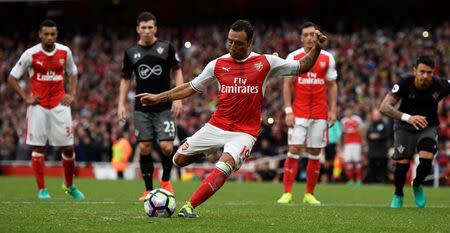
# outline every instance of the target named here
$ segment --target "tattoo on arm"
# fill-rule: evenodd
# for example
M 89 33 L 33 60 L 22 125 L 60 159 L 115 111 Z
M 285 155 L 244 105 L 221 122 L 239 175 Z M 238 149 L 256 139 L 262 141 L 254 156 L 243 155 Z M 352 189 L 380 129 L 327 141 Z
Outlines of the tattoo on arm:
M 403 113 L 397 110 L 395 107 L 398 101 L 395 97 L 389 94 L 384 98 L 384 99 L 381 105 L 380 110 L 383 114 L 391 118 L 396 120 L 400 120 Z
M 299 60 L 300 66 L 299 74 L 300 73 L 304 73 L 308 71 L 315 63 L 320 53 L 321 49 L 319 46 L 315 45 L 303 58 Z
M 170 94 L 166 94 L 168 95 L 164 95 L 161 99 L 161 102 L 169 102 L 170 100 Z

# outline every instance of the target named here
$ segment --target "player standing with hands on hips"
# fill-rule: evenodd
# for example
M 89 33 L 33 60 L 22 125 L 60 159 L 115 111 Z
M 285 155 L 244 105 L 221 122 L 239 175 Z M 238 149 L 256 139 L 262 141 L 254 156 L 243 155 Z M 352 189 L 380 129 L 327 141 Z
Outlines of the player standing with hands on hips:
M 50 199 L 51 197 L 45 185 L 44 173 L 45 167 L 45 155 L 47 140 L 50 145 L 62 148 L 62 162 L 65 181 L 62 189 L 76 200 L 82 200 L 85 198 L 83 193 L 73 184 L 73 179 L 75 166 L 74 141 L 72 126 L 71 110 L 70 105 L 76 100 L 77 82 L 77 68 L 73 60 L 72 53 L 68 47 L 56 42 L 58 31 L 57 26 L 55 22 L 47 19 L 42 22 L 39 29 L 39 37 L 41 42 L 23 53 L 20 59 L 12 70 L 8 79 L 9 84 L 14 90 L 25 102 L 28 105 L 27 112 L 26 144 L 32 146 L 32 154 L 31 158 L 35 179 L 39 189 L 38 196 L 39 199 Z M 31 88 L 31 95 L 27 95 L 18 84 L 18 81 L 25 72 L 29 73 Z M 66 74 L 69 80 L 69 92 L 65 93 L 64 80 Z

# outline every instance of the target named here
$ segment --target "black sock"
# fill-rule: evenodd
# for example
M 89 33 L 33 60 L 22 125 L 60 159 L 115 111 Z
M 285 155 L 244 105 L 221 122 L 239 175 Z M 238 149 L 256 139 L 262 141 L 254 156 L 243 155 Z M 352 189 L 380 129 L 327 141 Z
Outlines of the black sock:
M 151 155 L 142 155 L 141 153 L 140 158 L 140 165 L 142 176 L 144 180 L 146 188 L 146 190 L 153 190 L 153 182 L 152 175 L 153 177 L 154 168 L 153 161 Z
M 410 165 L 408 162 L 407 164 L 397 163 L 396 166 L 394 174 L 395 194 L 403 197 L 404 193 L 403 192 L 403 188 L 406 180 L 406 176 L 410 166 Z
M 431 169 L 432 165 L 432 159 L 419 158 L 420 162 L 417 168 L 416 169 L 416 176 L 413 182 L 413 186 L 416 187 L 420 186 L 426 177 L 429 173 Z
M 169 181 L 171 176 L 171 171 L 173 164 L 172 160 L 173 156 L 174 155 L 168 156 L 161 155 L 161 162 L 163 170 L 162 176 L 161 180 L 164 181 Z

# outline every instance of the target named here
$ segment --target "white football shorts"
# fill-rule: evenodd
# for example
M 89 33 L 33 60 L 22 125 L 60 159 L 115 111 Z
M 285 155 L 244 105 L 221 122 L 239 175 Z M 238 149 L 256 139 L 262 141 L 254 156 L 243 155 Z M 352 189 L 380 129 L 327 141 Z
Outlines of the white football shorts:
M 324 148 L 326 145 L 326 134 L 328 126 L 327 125 L 327 121 L 323 119 L 315 119 L 299 118 L 295 118 L 295 124 L 293 128 L 288 128 L 288 145 L 304 145 L 306 139 L 306 147 L 311 148 Z
M 50 110 L 39 105 L 30 105 L 27 110 L 26 144 L 37 146 L 45 146 L 48 140 L 50 146 L 69 146 L 74 144 L 74 139 L 72 129 L 71 107 L 59 104 Z
M 204 154 L 207 155 L 213 153 L 223 147 L 223 152 L 228 153 L 232 156 L 235 162 L 235 171 L 239 169 L 243 163 L 250 155 L 250 153 L 256 141 L 256 138 L 246 133 L 229 131 L 224 130 L 207 123 L 191 137 L 188 137 L 186 142 L 180 146 L 177 152 L 184 155 Z
M 362 154 L 361 156 L 362 151 L 362 147 L 360 143 L 346 143 L 348 144 L 344 144 L 343 152 L 342 154 L 342 158 L 344 162 L 361 162 L 362 160 Z

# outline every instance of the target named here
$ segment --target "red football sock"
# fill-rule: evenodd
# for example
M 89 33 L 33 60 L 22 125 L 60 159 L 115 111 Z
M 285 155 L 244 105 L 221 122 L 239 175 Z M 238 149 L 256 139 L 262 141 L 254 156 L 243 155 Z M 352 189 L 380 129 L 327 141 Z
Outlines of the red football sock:
M 200 205 L 212 196 L 215 192 L 221 188 L 221 187 L 225 182 L 228 177 L 228 176 L 221 171 L 216 168 L 214 168 L 210 174 L 204 179 L 197 190 L 191 197 L 190 202 L 191 204 L 194 208 Z
M 62 163 L 64 170 L 64 175 L 66 187 L 70 187 L 73 183 L 74 171 L 74 165 L 75 161 L 74 157 L 71 159 L 67 159 L 63 154 L 62 156 Z
M 298 169 L 298 160 L 291 157 L 286 157 L 286 159 L 284 163 L 284 172 L 283 176 L 284 192 L 287 193 L 291 193 L 294 182 L 297 175 Z
M 362 179 L 362 166 L 361 164 L 357 164 L 355 170 L 356 179 L 357 181 L 361 181 Z
M 353 181 L 354 179 L 354 170 L 353 165 L 350 161 L 350 163 L 345 163 L 345 169 L 347 177 L 349 181 Z
M 32 170 L 33 168 L 36 184 L 37 182 L 38 189 L 41 189 L 46 188 L 45 183 L 44 173 L 45 167 L 45 158 L 43 154 L 38 152 L 32 152 L 32 158 L 31 156 L 32 164 Z
M 306 172 L 306 177 L 307 175 L 306 182 L 306 193 L 313 193 L 318 180 L 318 178 L 320 174 L 320 160 L 316 159 L 308 159 L 308 162 Z

